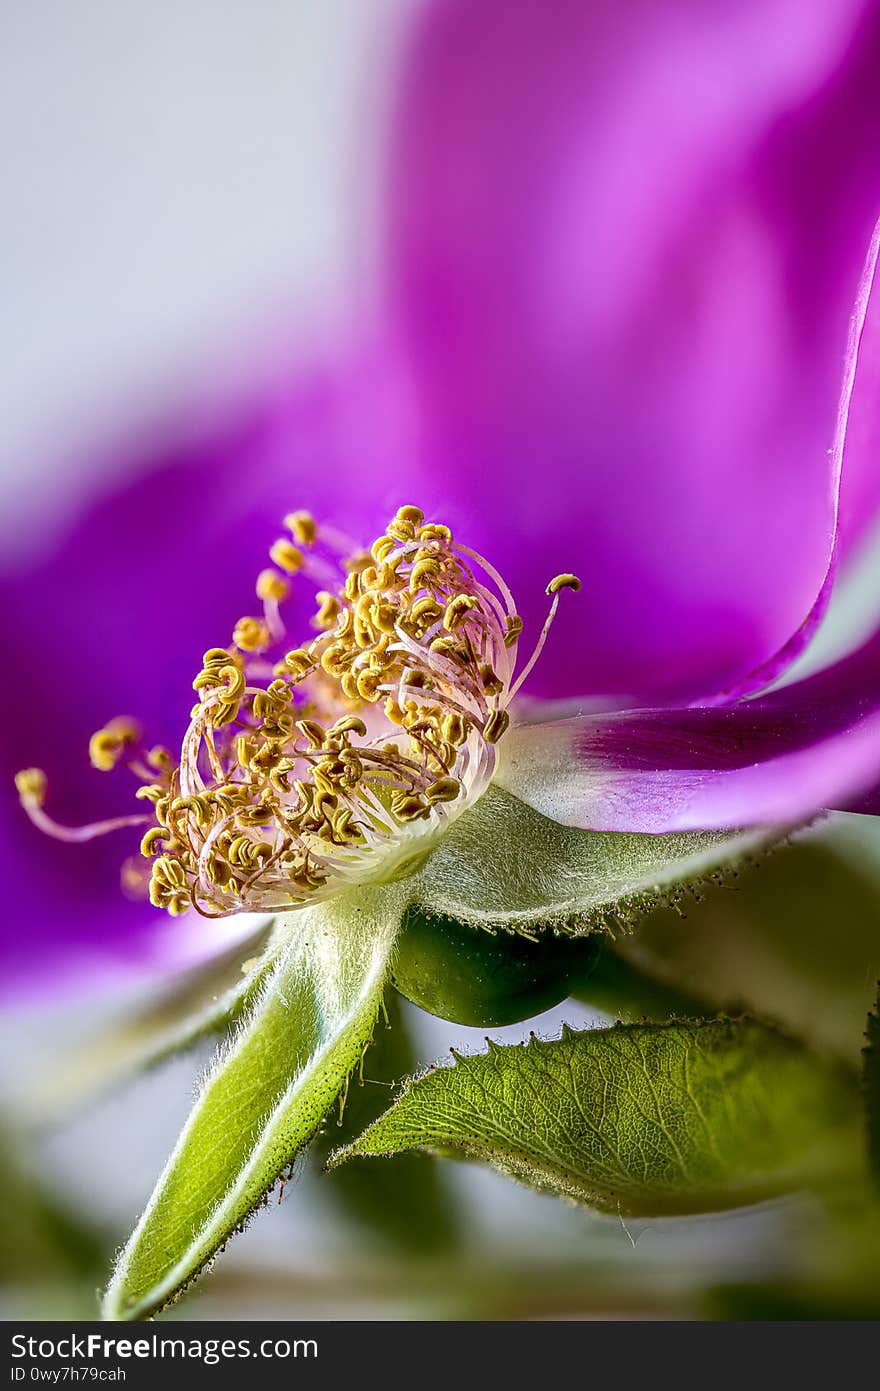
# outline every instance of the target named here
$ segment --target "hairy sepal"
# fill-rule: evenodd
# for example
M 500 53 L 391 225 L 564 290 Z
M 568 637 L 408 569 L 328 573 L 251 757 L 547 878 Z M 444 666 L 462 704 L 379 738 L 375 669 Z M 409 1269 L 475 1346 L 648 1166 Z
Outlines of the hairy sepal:
M 206 1078 L 197 1101 L 133 1235 L 122 1252 L 104 1301 L 104 1316 L 113 1319 L 142 1319 L 164 1306 L 199 1273 L 234 1232 L 240 1229 L 281 1175 L 310 1140 L 339 1095 L 371 1038 L 405 901 L 401 886 L 362 887 L 297 913 L 288 944 L 233 1039 L 221 1051 Z
M 573 933 L 587 933 L 616 925 L 630 926 L 660 904 L 674 904 L 704 882 L 717 878 L 759 853 L 784 833 L 767 829 L 659 835 L 582 831 L 553 821 L 497 786 L 491 786 L 475 805 L 455 822 L 413 881 L 412 899 L 427 915 L 446 916 L 475 927 L 520 932 L 542 927 Z

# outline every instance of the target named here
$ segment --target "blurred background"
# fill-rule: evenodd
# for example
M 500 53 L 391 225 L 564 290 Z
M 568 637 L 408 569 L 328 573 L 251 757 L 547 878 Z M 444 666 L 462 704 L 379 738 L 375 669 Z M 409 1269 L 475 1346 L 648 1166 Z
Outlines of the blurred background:
M 273 517 L 317 488 L 310 470 L 338 474 L 342 512 L 362 493 L 367 520 L 397 501 L 407 469 L 477 530 L 498 499 L 499 530 L 535 546 L 517 582 L 538 592 L 578 485 L 594 564 L 595 599 L 579 651 L 593 651 L 595 690 L 651 695 L 718 678 L 789 632 L 817 586 L 824 542 L 806 543 L 827 502 L 821 485 L 852 298 L 880 198 L 880 6 L 782 3 L 524 3 L 521 12 L 427 0 L 224 0 L 145 6 L 133 0 L 5 0 L 0 17 L 0 163 L 6 210 L 0 229 L 2 424 L 0 428 L 0 550 L 10 698 L 2 772 L 38 760 L 57 773 L 60 811 L 120 805 L 78 761 L 88 731 L 139 696 L 148 669 L 136 620 L 159 573 L 186 603 L 149 627 L 157 683 L 136 709 L 161 721 L 172 681 L 186 688 L 191 667 L 269 540 Z M 792 1273 L 793 1230 L 822 1250 L 824 1220 L 789 1203 L 713 1218 L 630 1224 L 583 1214 L 464 1166 L 416 1160 L 400 1180 L 328 1177 L 312 1159 L 178 1311 L 189 1317 L 677 1316 L 709 1311 L 711 1291 L 782 1282 Z M 118 905 L 118 846 L 70 859 L 30 840 L 10 796 L 3 868 L 15 890 L 7 914 L 0 1074 L 9 1126 L 2 1317 L 92 1317 L 111 1253 L 127 1234 L 184 1120 L 207 1052 L 176 1059 L 48 1130 L 28 1128 L 29 1099 L 55 1057 L 241 926 L 194 925 L 187 935 Z M 864 477 L 844 496 L 847 572 L 819 648 L 827 657 L 862 635 L 876 614 L 878 479 Z M 880 848 L 871 823 L 857 817 L 833 830 L 836 873 L 857 872 L 864 940 L 841 970 L 840 1009 L 862 1009 L 878 972 Z M 457 1047 L 482 1048 L 482 1032 L 442 1023 L 402 1004 L 395 1029 L 411 1068 Z M 532 1023 L 492 1032 L 508 1039 L 614 1017 L 573 1001 Z M 740 998 L 766 972 L 745 901 Z M 663 641 L 638 617 L 644 588 L 663 595 L 671 616 Z M 788 936 L 774 1010 L 797 995 Z M 423 1238 L 392 1212 L 396 1189 L 421 1211 Z M 217 565 L 215 541 L 236 536 L 236 507 L 248 524 L 240 549 Z M 192 520 L 195 478 L 207 499 L 204 537 Z M 61 682 L 70 706 L 63 729 L 48 721 Z M 775 607 L 763 597 L 780 572 L 789 587 Z M 823 1007 L 811 984 L 801 1014 L 813 1020 Z M 718 638 L 699 647 L 692 635 L 710 623 Z M 858 1047 L 845 1028 L 830 1046 Z M 733 599 L 733 572 L 749 591 Z

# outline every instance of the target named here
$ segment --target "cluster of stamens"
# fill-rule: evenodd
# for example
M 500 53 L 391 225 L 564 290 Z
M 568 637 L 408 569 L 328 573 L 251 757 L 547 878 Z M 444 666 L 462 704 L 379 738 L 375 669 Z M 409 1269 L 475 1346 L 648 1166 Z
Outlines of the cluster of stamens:
M 486 560 L 454 540 L 448 527 L 425 521 L 420 508 L 402 506 L 369 551 L 351 554 L 351 545 L 301 511 L 284 519 L 289 534 L 275 542 L 255 587 L 263 612 L 238 620 L 229 646 L 209 650 L 193 685 L 198 694 L 177 762 L 165 749 L 145 749 L 132 721 L 116 720 L 92 737 L 89 756 L 102 771 L 124 763 L 143 780 L 136 795 L 150 806 L 150 813 L 74 830 L 57 826 L 44 812 L 45 777 L 31 768 L 17 778 L 21 800 L 34 821 L 52 834 L 80 840 L 120 825 L 149 824 L 139 850 L 149 866 L 148 890 L 151 903 L 176 915 L 192 907 L 209 916 L 293 908 L 360 881 L 403 874 L 450 822 L 486 790 L 495 766 L 497 743 L 509 725 L 508 705 L 538 656 L 563 587 L 578 588 L 576 577 L 562 574 L 547 587 L 554 600 L 537 648 L 523 671 L 514 679 L 521 620 L 505 584 Z M 288 650 L 282 612 L 295 581 L 306 579 L 317 589 L 314 638 Z

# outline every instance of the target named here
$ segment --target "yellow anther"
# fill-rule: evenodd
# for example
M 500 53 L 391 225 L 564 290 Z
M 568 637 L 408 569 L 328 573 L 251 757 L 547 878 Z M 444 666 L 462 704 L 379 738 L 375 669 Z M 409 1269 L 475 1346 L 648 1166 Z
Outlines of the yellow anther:
M 430 677 L 422 670 L 418 668 L 406 668 L 403 672 L 401 678 L 402 685 L 415 689 L 424 689 L 429 688 L 431 684 Z
M 127 748 L 138 739 L 139 732 L 137 726 L 131 721 L 124 719 L 118 719 L 92 734 L 89 743 L 89 757 L 93 767 L 101 771 L 109 771 L 115 768 Z
M 412 505 L 404 505 L 397 510 L 396 517 L 397 521 L 408 523 L 414 526 L 420 526 L 424 520 L 424 512 L 419 507 Z
M 448 637 L 437 636 L 429 643 L 429 651 L 435 652 L 443 656 L 460 656 L 462 652 L 460 645 L 457 639 L 447 636 Z
M 366 621 L 356 616 L 354 622 L 354 640 L 356 644 L 362 651 L 371 648 L 373 641 L 373 634 L 371 625 Z
M 259 720 L 279 715 L 285 702 L 280 701 L 273 697 L 268 690 L 258 692 L 253 698 L 252 708 L 255 718 Z
M 293 693 L 290 687 L 284 680 L 276 679 L 270 683 L 267 689 L 267 694 L 272 700 L 285 704 L 290 703 L 293 697 Z
M 387 525 L 387 532 L 389 536 L 394 538 L 398 542 L 405 543 L 414 540 L 415 536 L 415 527 L 412 522 L 396 517 Z
M 304 561 L 303 553 L 286 538 L 280 538 L 273 543 L 270 549 L 270 558 L 275 565 L 290 574 L 295 574 L 302 568 Z
M 356 680 L 357 694 L 364 700 L 371 703 L 377 701 L 381 698 L 380 686 L 384 680 L 384 673 L 380 671 L 368 670 L 359 673 Z
M 313 750 L 322 749 L 326 735 L 326 729 L 316 721 L 308 719 L 301 719 L 296 722 L 297 727 L 306 738 Z
M 227 702 L 223 701 L 211 706 L 208 718 L 212 726 L 219 729 L 235 720 L 239 713 L 239 704 L 235 701 Z M 197 706 L 194 715 L 200 712 Z
M 258 598 L 264 601 L 270 600 L 283 601 L 289 593 L 289 583 L 275 570 L 267 568 L 259 573 L 256 584 L 256 593 Z
M 393 813 L 398 820 L 405 822 L 424 818 L 430 814 L 430 806 L 417 795 L 409 794 L 402 794 L 392 797 L 391 808 Z
M 431 523 L 419 527 L 417 534 L 417 540 L 428 542 L 439 542 L 448 546 L 452 540 L 452 533 L 450 528 L 444 525 Z
M 360 698 L 357 683 L 357 679 L 351 671 L 345 671 L 339 678 L 339 682 L 343 695 L 349 700 L 356 701 Z
M 423 557 L 416 562 L 410 573 L 409 588 L 411 593 L 416 593 L 420 588 L 428 586 L 440 576 L 443 568 L 438 560 L 434 557 Z
M 150 828 L 144 836 L 140 844 L 140 853 L 145 857 L 149 858 L 158 853 L 159 846 L 165 835 L 165 829 L 159 826 L 155 826 Z
M 353 814 L 351 808 L 343 807 L 336 812 L 330 822 L 333 835 L 340 842 L 352 841 L 361 838 L 361 833 L 357 827 L 353 825 Z
M 383 535 L 376 540 L 372 545 L 370 554 L 377 563 L 383 562 L 392 551 L 396 549 L 397 544 L 394 538 L 387 535 Z
M 506 710 L 494 710 L 489 715 L 483 727 L 483 737 L 487 743 L 495 743 L 500 739 L 510 724 L 510 717 Z
M 39 768 L 32 767 L 19 771 L 15 776 L 15 785 L 21 801 L 36 806 L 42 806 L 45 802 L 47 786 L 47 779 L 45 773 Z
M 408 616 L 413 623 L 428 626 L 440 619 L 443 609 L 432 596 L 424 595 L 413 604 Z
M 552 579 L 546 588 L 547 595 L 554 595 L 563 589 L 570 589 L 576 592 L 580 590 L 581 586 L 581 582 L 579 578 L 572 574 L 565 573 L 558 575 Z
M 159 784 L 146 784 L 139 787 L 134 794 L 136 799 L 141 800 L 147 800 L 155 804 L 165 795 L 165 788 Z
M 443 625 L 449 632 L 454 631 L 468 613 L 479 607 L 479 600 L 476 596 L 465 594 L 458 594 L 448 603 L 443 620 Z
M 481 683 L 485 692 L 490 695 L 495 695 L 501 692 L 504 688 L 504 684 L 489 663 L 480 663 L 478 669 Z
M 369 611 L 369 617 L 374 627 L 382 634 L 390 637 L 396 635 L 396 626 L 397 612 L 390 602 L 373 603 Z
M 304 648 L 296 648 L 287 652 L 283 660 L 286 667 L 294 676 L 300 676 L 310 669 L 315 663 L 315 658 Z
M 294 723 L 292 713 L 281 711 L 269 715 L 263 720 L 261 731 L 266 738 L 274 741 L 287 740 L 292 732 Z
M 338 679 L 346 673 L 352 664 L 353 655 L 343 643 L 331 643 L 324 651 L 321 656 L 321 667 L 329 676 Z
M 461 784 L 455 777 L 447 776 L 438 779 L 428 787 L 425 794 L 427 799 L 430 803 L 453 801 L 458 797 L 461 791 Z
M 333 627 L 339 615 L 341 606 L 337 596 L 327 591 L 319 591 L 316 596 L 319 604 L 319 608 L 315 617 L 315 622 L 318 627 L 325 630 Z
M 177 888 L 183 888 L 186 883 L 184 867 L 180 860 L 169 855 L 165 854 L 155 861 L 153 869 L 153 877 Z
M 263 650 L 270 645 L 270 636 L 267 626 L 263 621 L 252 617 L 243 617 L 238 621 L 233 632 L 233 643 L 244 652 L 255 652 Z
M 228 663 L 217 670 L 217 686 L 223 688 L 225 697 L 230 701 L 236 701 L 243 695 L 246 685 L 246 678 L 241 667 L 232 663 Z
M 404 712 L 397 700 L 389 696 L 385 703 L 384 709 L 386 717 L 390 722 L 396 725 L 403 725 L 404 721 Z
M 292 534 L 297 543 L 302 546 L 310 546 L 314 544 L 317 533 L 317 528 L 314 518 L 308 511 L 298 510 L 286 515 L 283 520 L 283 524 Z
M 333 737 L 342 737 L 353 733 L 363 738 L 367 732 L 367 727 L 363 720 L 354 716 L 348 716 L 336 721 L 328 732 Z
M 523 619 L 517 614 L 507 616 L 505 623 L 504 646 L 510 648 L 514 646 L 523 630 Z
M 456 747 L 460 747 L 467 739 L 468 729 L 467 723 L 462 715 L 456 712 L 451 712 L 444 717 L 441 724 L 441 730 L 444 740 Z

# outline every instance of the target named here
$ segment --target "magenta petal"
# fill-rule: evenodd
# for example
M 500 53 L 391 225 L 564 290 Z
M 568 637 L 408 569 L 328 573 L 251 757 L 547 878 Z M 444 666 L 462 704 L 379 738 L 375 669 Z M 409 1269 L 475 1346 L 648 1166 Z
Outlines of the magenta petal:
M 808 646 L 826 613 L 835 581 L 840 544 L 839 503 L 843 479 L 852 473 L 857 481 L 869 473 L 880 456 L 880 306 L 874 292 L 880 245 L 880 225 L 879 221 L 874 230 L 851 321 L 834 441 L 830 457 L 831 464 L 827 569 L 819 593 L 806 618 L 783 646 L 767 661 L 720 695 L 700 704 L 728 704 L 766 688 L 781 676 Z
M 584 580 L 577 644 L 555 640 L 533 678 L 536 695 L 629 692 L 640 701 L 698 696 L 733 685 L 783 646 L 811 608 L 827 571 L 833 516 L 828 463 L 850 309 L 880 196 L 880 12 L 859 0 L 808 8 L 791 0 L 747 0 L 711 7 L 698 0 L 601 3 L 488 0 L 468 6 L 443 0 L 428 6 L 412 47 L 392 166 L 390 280 L 429 422 L 436 462 L 466 530 L 508 572 L 515 558 L 517 596 L 536 623 L 538 591 L 549 570 L 575 568 Z M 876 460 L 862 452 L 847 476 L 841 515 L 845 549 L 874 516 L 880 485 Z
M 410 492 L 399 480 L 399 461 L 413 455 L 407 399 L 381 353 L 301 376 L 298 386 L 267 384 L 250 404 L 210 422 L 187 420 L 160 442 L 128 443 L 108 465 L 106 475 L 117 480 L 113 492 L 93 499 L 55 543 L 34 545 L 31 560 L 0 577 L 5 648 L 13 662 L 4 697 L 4 736 L 0 750 L 0 857 L 8 899 L 0 927 L 4 986 L 24 975 L 62 976 L 90 962 L 123 967 L 183 958 L 210 944 L 202 922 L 191 915 L 172 923 L 154 908 L 125 900 L 120 887 L 120 865 L 138 846 L 139 832 L 121 832 L 83 846 L 60 845 L 33 829 L 17 802 L 12 775 L 26 765 L 42 766 L 50 778 L 48 808 L 59 821 L 75 824 L 138 810 L 130 774 L 98 774 L 87 764 L 88 735 L 118 713 L 138 717 L 149 739 L 174 745 L 183 732 L 194 697 L 191 685 L 206 647 L 229 641 L 235 619 L 256 607 L 253 584 L 286 512 L 303 505 L 366 542 Z M 304 633 L 314 608 L 314 593 L 306 587 L 302 612 Z
M 819 810 L 847 807 L 880 779 L 880 631 L 861 650 L 815 676 L 762 697 L 727 708 L 656 709 L 584 716 L 548 724 L 522 726 L 506 738 L 498 783 L 536 809 L 564 823 L 591 830 L 658 833 L 803 823 Z

